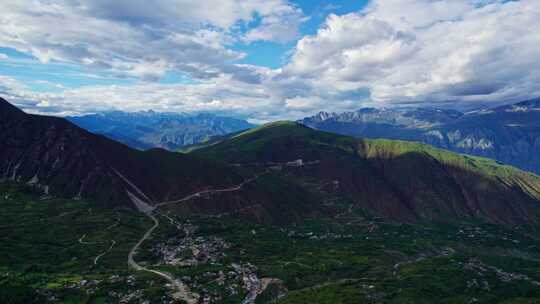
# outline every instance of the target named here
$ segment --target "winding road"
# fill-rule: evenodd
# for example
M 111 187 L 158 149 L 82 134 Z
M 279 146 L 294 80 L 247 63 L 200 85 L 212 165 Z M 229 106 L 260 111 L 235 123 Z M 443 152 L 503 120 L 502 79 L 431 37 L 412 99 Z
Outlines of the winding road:
M 187 201 L 205 194 L 211 194 L 228 192 L 232 192 L 240 190 L 243 186 L 247 184 L 252 182 L 262 175 L 263 174 L 259 174 L 246 180 L 240 184 L 236 186 L 228 188 L 220 189 L 213 189 L 201 191 L 187 196 L 181 199 L 177 200 L 162 202 L 155 205 L 155 208 L 157 208 L 168 205 L 175 204 Z
M 81 239 L 80 237 L 78 241 L 80 244 L 87 245 L 93 245 L 100 244 L 100 242 L 87 242 L 83 240 L 87 237 L 87 234 L 85 234 L 81 236 Z
M 132 193 L 128 192 L 128 194 L 138 209 L 151 219 L 154 223 L 152 227 L 147 230 L 141 238 L 130 251 L 128 255 L 128 266 L 137 271 L 144 271 L 156 274 L 169 282 L 171 287 L 175 290 L 172 297 L 176 300 L 181 300 L 186 302 L 189 304 L 194 304 L 198 303 L 199 295 L 190 291 L 188 286 L 185 285 L 182 281 L 175 279 L 172 275 L 165 272 L 155 270 L 142 266 L 135 261 L 134 257 L 141 246 L 152 234 L 155 229 L 157 229 L 160 223 L 156 217 L 152 214 L 154 210 L 160 207 L 173 204 L 181 203 L 201 196 L 202 195 L 237 191 L 241 190 L 243 186 L 254 181 L 264 173 L 262 173 L 248 179 L 236 186 L 227 188 L 210 190 L 205 190 L 194 193 L 178 200 L 168 201 L 158 203 L 152 206 L 133 195 Z M 134 184 L 128 181 L 125 177 L 121 176 L 138 193 L 142 193 Z M 144 198 L 147 195 L 142 194 Z
M 97 256 L 96 257 L 94 260 L 94 265 L 98 265 L 97 264 L 99 260 L 99 259 L 109 252 L 115 246 L 116 242 L 115 240 L 111 240 L 111 244 L 108 248 L 107 250 L 106 250 L 102 253 Z

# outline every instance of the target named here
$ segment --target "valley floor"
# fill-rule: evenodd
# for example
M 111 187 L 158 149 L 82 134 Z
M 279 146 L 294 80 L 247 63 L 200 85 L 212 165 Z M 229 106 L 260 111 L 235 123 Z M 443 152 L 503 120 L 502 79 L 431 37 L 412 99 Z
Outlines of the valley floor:
M 335 207 L 341 211 L 336 216 L 311 219 L 284 227 L 260 225 L 222 216 L 206 217 L 178 217 L 166 208 L 153 214 L 160 224 L 132 255 L 139 265 L 170 276 L 184 285 L 197 303 L 480 303 L 540 303 L 540 234 L 531 227 L 507 228 L 479 222 L 469 222 L 441 225 L 431 223 L 408 225 L 387 222 L 345 202 L 334 201 Z M 140 239 L 156 223 L 142 214 L 127 210 L 108 210 L 83 201 L 71 201 L 36 196 L 20 184 L 0 184 L 0 303 L 174 303 L 173 289 L 169 280 L 153 273 L 134 270 L 125 263 L 129 254 Z

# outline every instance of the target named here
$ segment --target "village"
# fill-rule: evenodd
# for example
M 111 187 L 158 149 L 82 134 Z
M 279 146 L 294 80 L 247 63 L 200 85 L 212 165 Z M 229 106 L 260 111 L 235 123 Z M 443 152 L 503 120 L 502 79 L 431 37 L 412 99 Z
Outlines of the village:
M 243 304 L 253 303 L 258 295 L 262 293 L 270 280 L 258 278 L 257 267 L 249 263 L 231 263 L 225 266 L 221 263 L 226 256 L 225 251 L 230 248 L 231 244 L 218 237 L 210 236 L 206 237 L 197 235 L 198 227 L 188 222 L 179 223 L 167 215 L 165 217 L 173 224 L 180 233 L 153 247 L 151 251 L 154 255 L 159 257 L 162 264 L 173 267 L 195 267 L 203 265 L 219 266 L 224 270 L 206 271 L 200 274 L 190 276 L 186 274 L 180 278 L 183 283 L 188 285 L 191 290 L 196 293 L 201 303 L 214 303 L 222 300 L 224 296 L 237 296 L 244 295 Z M 225 294 L 219 292 L 214 288 L 209 287 L 216 284 L 220 290 L 224 290 Z

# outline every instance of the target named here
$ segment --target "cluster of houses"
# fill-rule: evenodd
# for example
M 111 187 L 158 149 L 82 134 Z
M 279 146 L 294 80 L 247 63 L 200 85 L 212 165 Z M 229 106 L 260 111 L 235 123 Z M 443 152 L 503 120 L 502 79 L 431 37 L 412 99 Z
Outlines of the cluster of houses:
M 168 265 L 177 266 L 193 266 L 201 264 L 215 263 L 224 257 L 224 251 L 232 246 L 228 242 L 216 237 L 210 237 L 206 238 L 201 236 L 194 237 L 196 227 L 188 223 L 178 225 L 178 229 L 184 232 L 183 235 L 179 235 L 159 244 L 153 248 L 155 254 L 162 257 L 164 263 Z
M 495 273 L 498 280 L 502 282 L 521 281 L 526 281 L 536 286 L 540 286 L 540 282 L 536 281 L 532 279 L 526 275 L 518 273 L 508 272 L 502 270 L 494 266 L 488 265 L 475 258 L 470 258 L 467 262 L 463 263 L 459 263 L 464 269 L 475 272 L 479 277 L 485 277 L 489 273 Z

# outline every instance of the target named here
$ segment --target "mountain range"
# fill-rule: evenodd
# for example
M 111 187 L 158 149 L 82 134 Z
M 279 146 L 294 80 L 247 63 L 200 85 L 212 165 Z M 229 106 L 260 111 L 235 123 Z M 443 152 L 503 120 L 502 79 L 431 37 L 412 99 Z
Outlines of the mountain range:
M 361 138 L 385 138 L 420 142 L 456 152 L 485 157 L 529 171 L 540 174 L 540 132 L 540 98 L 505 106 L 468 112 L 447 109 L 429 108 L 363 108 L 357 111 L 338 114 L 325 112 L 297 121 L 307 126 L 324 131 Z M 165 113 L 151 111 L 137 112 L 126 112 L 115 111 L 89 115 L 65 117 L 71 122 L 93 133 L 100 134 L 140 150 L 155 148 L 162 148 L 174 151 L 186 151 L 221 140 L 229 134 L 240 132 L 255 126 L 244 120 L 207 114 Z
M 538 303 L 540 280 L 540 176 L 485 158 L 456 153 L 411 141 L 357 138 L 313 129 L 297 122 L 281 121 L 213 138 L 211 142 L 190 146 L 186 154 L 158 148 L 140 151 L 102 135 L 91 133 L 62 118 L 27 114 L 0 98 L 0 304 L 77 303 L 283 303 Z M 433 112 L 431 123 L 467 114 Z M 427 124 L 425 110 L 421 119 L 397 116 L 413 124 Z
M 216 215 L 223 214 L 236 214 L 260 222 L 281 223 L 338 212 L 330 202 L 334 199 L 349 201 L 357 207 L 389 219 L 406 222 L 468 218 L 478 218 L 506 225 L 537 222 L 540 193 L 540 178 L 508 166 L 500 165 L 491 160 L 456 154 L 421 144 L 401 141 L 359 139 L 314 130 L 294 122 L 277 122 L 232 135 L 213 145 L 195 150 L 188 154 L 152 149 L 144 152 L 133 149 L 102 136 L 85 131 L 65 119 L 25 114 L 2 99 L 0 107 L 2 121 L 0 132 L 2 147 L 0 154 L 0 173 L 4 180 L 14 180 L 39 188 L 44 194 L 75 198 L 91 199 L 102 205 L 140 207 L 141 200 L 146 207 L 181 198 L 186 194 L 233 185 L 254 175 L 263 175 L 238 192 L 216 194 L 218 199 L 208 200 L 202 195 L 182 204 L 177 213 Z
M 540 99 L 534 99 L 510 105 L 464 113 L 453 110 L 430 108 L 408 108 L 386 109 L 364 108 L 357 111 L 338 114 L 334 113 L 321 112 L 314 116 L 305 118 L 299 121 L 306 126 L 325 131 L 363 138 L 379 138 L 396 139 L 421 142 L 452 151 L 491 158 L 503 163 L 515 166 L 524 170 L 540 173 L 540 115 Z
M 251 128 L 255 126 L 244 120 L 208 114 L 196 114 L 157 112 L 152 111 L 132 112 L 113 111 L 81 116 L 70 116 L 65 119 L 93 133 L 101 134 L 137 149 L 163 148 L 174 151 L 183 146 L 195 144 L 206 140 L 213 136 L 223 135 Z

